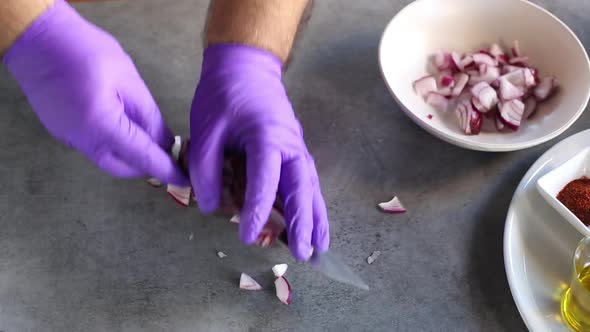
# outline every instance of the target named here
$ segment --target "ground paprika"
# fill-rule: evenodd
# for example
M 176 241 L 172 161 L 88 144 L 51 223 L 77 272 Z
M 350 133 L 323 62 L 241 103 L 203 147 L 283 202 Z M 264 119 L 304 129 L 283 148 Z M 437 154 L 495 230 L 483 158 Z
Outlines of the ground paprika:
M 557 199 L 563 204 L 586 225 L 590 226 L 590 179 L 584 176 L 584 177 L 574 180 L 569 183 L 561 190 L 557 196 Z

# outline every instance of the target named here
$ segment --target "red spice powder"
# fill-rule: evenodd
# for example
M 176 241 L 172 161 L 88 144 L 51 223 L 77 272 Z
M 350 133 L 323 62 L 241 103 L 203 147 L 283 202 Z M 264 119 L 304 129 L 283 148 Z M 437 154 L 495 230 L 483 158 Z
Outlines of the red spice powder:
M 557 199 L 563 204 L 586 225 L 590 225 L 590 179 L 586 177 L 579 178 L 581 179 L 574 180 L 569 183 L 561 190 L 557 196 Z

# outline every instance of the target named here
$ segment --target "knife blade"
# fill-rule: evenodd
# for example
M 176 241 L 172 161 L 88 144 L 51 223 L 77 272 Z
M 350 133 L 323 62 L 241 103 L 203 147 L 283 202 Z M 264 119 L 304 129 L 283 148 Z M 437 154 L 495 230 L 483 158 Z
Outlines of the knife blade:
M 335 281 L 362 289 L 367 291 L 371 288 L 356 274 L 354 272 L 337 254 L 330 250 L 323 253 L 319 253 L 315 251 L 309 261 L 310 265 L 316 270 L 325 276 Z M 288 247 L 288 239 L 286 231 L 284 231 L 278 237 L 279 241 Z
M 368 291 L 370 287 L 357 275 L 353 271 L 338 255 L 330 251 L 321 254 L 314 251 L 309 261 L 310 265 L 325 276 L 333 280 Z M 243 207 L 246 184 L 246 161 L 245 156 L 237 153 L 231 153 L 225 156 L 226 163 L 223 172 L 224 184 L 230 188 L 231 195 L 236 206 L 240 209 Z M 181 149 L 179 163 L 188 175 L 188 146 L 191 139 L 187 139 Z M 278 210 L 284 226 L 282 200 L 278 197 L 273 207 Z M 288 247 L 288 237 L 285 229 L 277 236 L 278 240 Z

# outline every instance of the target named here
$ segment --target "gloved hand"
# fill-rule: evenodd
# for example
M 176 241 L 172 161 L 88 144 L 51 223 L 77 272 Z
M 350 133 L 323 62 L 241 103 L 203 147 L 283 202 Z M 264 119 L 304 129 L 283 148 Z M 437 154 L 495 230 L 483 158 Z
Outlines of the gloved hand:
M 4 58 L 5 63 L 22 88 L 37 116 L 52 135 L 83 153 L 103 170 L 120 177 L 153 176 L 166 183 L 188 186 L 188 180 L 167 153 L 174 140 L 154 100 L 130 58 L 112 36 L 88 22 L 63 0 L 57 0 L 53 6 L 37 19 L 11 47 Z
M 240 239 L 247 244 L 254 243 L 268 218 L 278 191 L 282 198 L 290 248 L 296 259 L 308 260 L 313 248 L 321 252 L 329 248 L 329 228 L 326 207 L 322 196 L 315 166 L 304 142 L 302 129 L 294 113 L 282 82 L 282 63 L 277 57 L 260 49 L 237 45 L 213 45 L 205 50 L 201 78 L 193 101 L 191 116 L 190 177 L 199 207 L 205 213 L 213 212 L 219 206 L 222 193 L 222 174 L 224 151 L 231 150 L 246 153 L 247 180 L 245 201 L 240 218 Z

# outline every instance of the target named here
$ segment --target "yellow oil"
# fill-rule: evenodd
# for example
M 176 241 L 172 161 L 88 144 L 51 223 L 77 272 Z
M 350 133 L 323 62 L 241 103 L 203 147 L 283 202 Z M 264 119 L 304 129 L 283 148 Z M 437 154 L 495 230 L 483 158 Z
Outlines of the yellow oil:
M 561 301 L 561 313 L 564 320 L 574 332 L 590 332 L 590 266 L 585 266 L 577 276 L 574 276 L 569 289 L 563 294 Z

